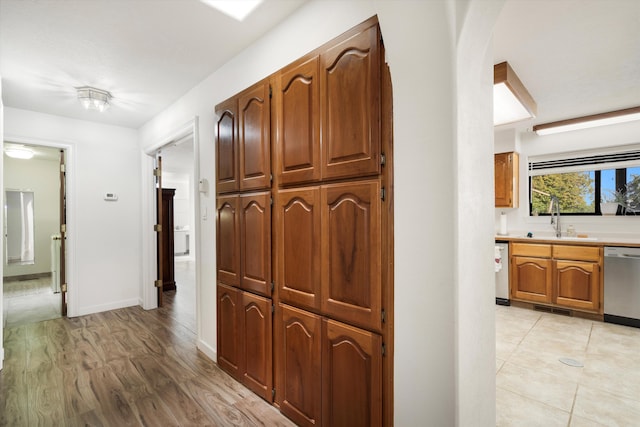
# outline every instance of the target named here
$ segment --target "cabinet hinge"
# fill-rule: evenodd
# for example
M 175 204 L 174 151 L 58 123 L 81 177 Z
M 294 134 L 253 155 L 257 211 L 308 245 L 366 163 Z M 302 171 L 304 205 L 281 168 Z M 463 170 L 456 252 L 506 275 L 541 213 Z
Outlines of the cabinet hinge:
M 157 177 L 161 177 L 162 175 L 161 169 L 157 168 L 154 168 L 153 172 L 153 176 Z
M 273 206 L 273 197 L 271 197 L 270 200 L 270 205 Z
M 274 182 L 273 181 L 273 175 L 271 172 L 270 177 L 270 183 Z
M 154 231 L 157 232 L 162 232 L 162 225 L 160 224 L 154 224 Z
M 163 284 L 163 281 L 158 279 L 154 281 L 154 286 L 157 288 L 162 288 Z
M 386 313 L 384 309 L 382 309 L 381 312 L 381 319 L 382 323 L 385 323 L 386 321 Z
M 274 290 L 274 286 L 275 287 L 274 281 L 272 281 L 270 285 L 271 292 L 275 291 Z
M 380 193 L 381 200 L 385 201 L 386 191 L 384 187 L 382 187 L 381 190 L 381 195 Z
M 381 353 L 382 351 L 382 356 L 385 356 L 386 354 L 386 346 L 384 342 L 382 344 Z
M 269 97 L 271 100 L 272 96 L 272 87 L 273 86 L 269 85 Z
M 386 162 L 386 157 L 384 153 L 381 153 L 380 158 L 380 162 L 381 166 L 385 166 Z
M 275 306 L 276 305 L 272 304 L 271 309 L 271 313 L 274 314 L 275 312 Z
M 272 388 L 272 398 L 275 399 L 275 396 L 276 392 L 275 388 Z

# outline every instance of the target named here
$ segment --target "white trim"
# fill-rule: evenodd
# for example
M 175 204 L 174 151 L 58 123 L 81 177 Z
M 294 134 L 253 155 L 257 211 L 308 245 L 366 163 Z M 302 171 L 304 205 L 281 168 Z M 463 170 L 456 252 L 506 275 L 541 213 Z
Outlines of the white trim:
M 106 304 L 100 304 L 91 306 L 87 306 L 83 307 L 78 314 L 80 316 L 113 310 L 134 306 L 136 306 L 140 303 L 138 298 L 132 298 L 130 299 L 113 302 Z
M 210 346 L 204 341 L 198 338 L 197 343 L 197 348 L 201 351 L 208 357 L 212 360 L 217 364 L 217 352 L 214 348 Z
M 67 317 L 74 317 L 79 316 L 79 291 L 76 286 L 75 279 L 77 271 L 76 254 L 76 239 L 75 234 L 76 228 L 76 191 L 75 178 L 76 162 L 75 153 L 76 143 L 72 141 L 57 141 L 6 135 L 2 144 L 2 148 L 4 148 L 4 141 L 18 143 L 63 149 L 65 152 L 65 173 L 66 177 L 65 181 L 66 193 L 66 212 L 67 216 L 66 221 L 67 226 L 66 245 L 66 281 L 68 285 L 67 298 Z

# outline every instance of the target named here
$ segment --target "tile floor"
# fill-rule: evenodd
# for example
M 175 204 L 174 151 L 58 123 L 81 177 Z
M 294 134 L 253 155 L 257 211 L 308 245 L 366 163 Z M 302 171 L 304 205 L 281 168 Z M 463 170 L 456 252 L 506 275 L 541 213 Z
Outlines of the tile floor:
M 575 427 L 598 426 L 640 426 L 640 329 L 518 308 L 496 305 L 496 426 L 568 426 Z M 583 367 L 573 367 L 560 362 L 560 358 L 569 358 L 581 363 Z

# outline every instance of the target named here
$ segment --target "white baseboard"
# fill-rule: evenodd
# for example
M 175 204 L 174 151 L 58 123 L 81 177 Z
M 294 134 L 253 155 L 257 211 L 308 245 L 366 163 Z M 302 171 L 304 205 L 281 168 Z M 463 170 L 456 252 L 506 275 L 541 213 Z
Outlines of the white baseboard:
M 197 340 L 197 348 L 201 351 L 214 362 L 217 363 L 217 352 L 214 348 L 210 346 L 205 342 L 201 340 Z
M 2 347 L 0 347 L 0 372 L 3 368 L 4 354 L 4 348 Z

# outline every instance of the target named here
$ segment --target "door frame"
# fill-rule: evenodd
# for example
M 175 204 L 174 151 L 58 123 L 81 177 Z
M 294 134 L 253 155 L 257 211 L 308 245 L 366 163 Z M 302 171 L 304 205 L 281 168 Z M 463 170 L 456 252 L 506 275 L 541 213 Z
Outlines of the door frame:
M 67 228 L 66 237 L 66 249 L 65 264 L 66 282 L 68 286 L 66 300 L 67 298 L 67 317 L 74 317 L 78 316 L 78 291 L 75 285 L 74 279 L 76 275 L 75 251 L 76 243 L 75 235 L 76 225 L 76 207 L 75 202 L 76 198 L 75 177 L 76 162 L 75 157 L 75 142 L 63 141 L 45 140 L 33 138 L 27 138 L 9 135 L 5 135 L 4 140 L 0 142 L 3 151 L 5 140 L 10 142 L 59 149 L 64 151 L 65 155 L 65 176 L 66 198 L 66 224 Z M 0 213 L 0 223 L 4 221 L 4 211 Z M 0 291 L 0 304 L 3 304 L 3 295 Z M 2 191 L 2 200 L 4 204 L 4 191 Z M 4 166 L 1 171 L 4 177 Z
M 193 184 L 194 204 L 194 239 L 196 274 L 196 330 L 198 341 L 201 334 L 201 324 L 199 303 L 201 296 L 201 269 L 200 222 L 199 217 L 201 201 L 199 188 L 200 172 L 199 162 L 200 154 L 198 123 L 198 115 L 194 118 L 154 144 L 143 149 L 142 156 L 142 233 L 143 240 L 142 245 L 142 308 L 148 310 L 157 308 L 157 289 L 154 284 L 157 274 L 157 260 L 156 256 L 157 240 L 157 233 L 153 231 L 153 226 L 156 222 L 156 198 L 155 180 L 153 176 L 154 160 L 157 152 L 167 145 L 191 136 L 193 140 L 193 170 L 194 180 Z

